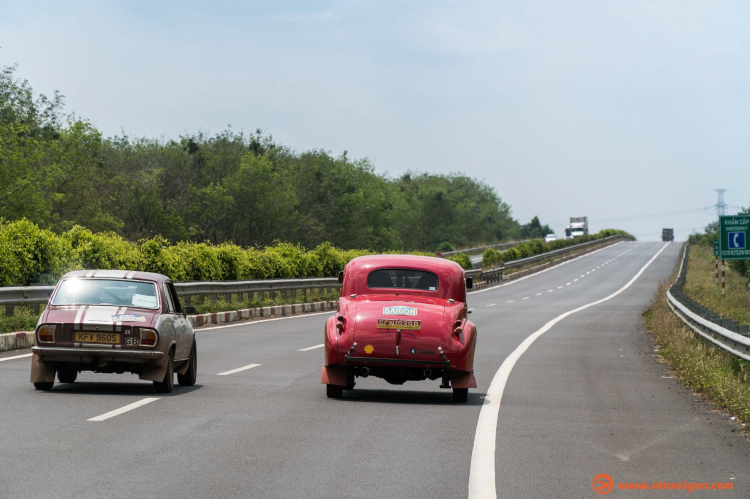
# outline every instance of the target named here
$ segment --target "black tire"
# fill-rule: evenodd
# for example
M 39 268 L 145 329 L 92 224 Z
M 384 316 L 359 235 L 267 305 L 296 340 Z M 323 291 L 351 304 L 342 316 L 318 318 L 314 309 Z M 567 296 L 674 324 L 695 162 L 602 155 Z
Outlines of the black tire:
M 458 403 L 466 403 L 468 400 L 468 394 L 469 388 L 453 388 L 453 402 Z
M 195 385 L 197 378 L 197 349 L 195 339 L 192 344 L 189 362 L 189 366 L 185 374 L 177 374 L 178 383 L 182 386 L 191 386 Z
M 78 372 L 72 369 L 62 369 L 57 372 L 57 378 L 60 383 L 73 383 L 76 381 Z
M 326 394 L 328 398 L 342 398 L 343 394 L 344 387 L 337 385 L 326 384 Z
M 174 386 L 174 353 L 170 351 L 168 358 L 167 370 L 163 381 L 159 382 L 154 381 L 153 383 L 156 392 L 161 393 L 172 393 Z
M 45 391 L 53 389 L 54 381 L 50 382 L 34 382 L 33 384 L 36 390 L 43 390 Z

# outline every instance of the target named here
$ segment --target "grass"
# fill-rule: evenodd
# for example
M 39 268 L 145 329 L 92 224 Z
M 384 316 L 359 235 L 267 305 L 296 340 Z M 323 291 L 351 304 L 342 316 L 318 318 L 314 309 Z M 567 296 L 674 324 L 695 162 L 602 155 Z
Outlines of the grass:
M 721 296 L 721 287 L 715 284 L 715 265 L 712 247 L 696 245 L 691 245 L 686 284 L 683 288 L 684 293 L 704 306 L 725 317 L 739 322 L 743 324 L 750 324 L 750 290 L 747 286 L 747 278 L 727 266 L 725 273 L 726 296 Z
M 220 312 L 276 305 L 280 305 L 338 300 L 339 296 L 339 289 L 333 289 L 331 290 L 319 292 L 315 290 L 310 290 L 307 294 L 302 292 L 292 293 L 282 295 L 270 296 L 266 293 L 258 297 L 253 297 L 229 299 L 225 296 L 219 295 L 219 299 L 215 302 L 211 302 L 208 296 L 203 297 L 203 301 L 198 301 L 197 297 L 193 297 L 191 305 L 195 306 L 199 314 Z
M 5 333 L 21 331 L 34 331 L 39 315 L 35 313 L 29 307 L 15 307 L 13 316 L 7 317 L 4 314 L 0 315 L 0 333 Z
M 725 410 L 745 423 L 750 423 L 750 363 L 737 358 L 721 349 L 703 341 L 675 315 L 667 305 L 665 294 L 668 287 L 675 279 L 675 274 L 670 281 L 661 284 L 657 296 L 651 306 L 644 314 L 644 318 L 658 345 L 658 354 L 667 361 L 678 379 L 695 392 L 705 396 L 720 408 Z M 702 266 L 688 265 L 688 283 L 691 278 L 690 273 L 697 270 L 701 272 Z M 693 254 L 691 249 L 691 260 L 705 258 L 702 253 Z

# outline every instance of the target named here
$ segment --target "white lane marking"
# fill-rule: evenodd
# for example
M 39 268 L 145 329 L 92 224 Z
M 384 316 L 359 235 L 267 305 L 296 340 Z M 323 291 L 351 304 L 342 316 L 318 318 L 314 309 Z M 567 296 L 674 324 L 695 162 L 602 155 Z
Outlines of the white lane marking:
M 562 286 L 558 286 L 557 290 L 558 289 L 562 289 L 564 287 Z
M 506 304 L 511 303 L 512 303 L 516 300 L 509 300 L 511 301 L 507 301 Z
M 26 358 L 32 356 L 32 355 L 30 352 L 29 354 L 25 354 L 21 355 L 13 356 L 8 357 L 0 358 L 0 362 L 17 359 L 22 358 Z
M 496 305 L 497 304 L 494 303 L 486 305 L 488 307 L 492 307 Z
M 577 277 L 576 280 L 575 278 L 573 282 L 577 282 L 579 280 Z
M 585 273 L 584 275 L 581 275 L 580 278 L 581 278 L 585 277 Z
M 312 316 L 335 313 L 335 309 L 330 311 L 311 313 L 306 313 L 286 317 L 282 317 L 259 320 L 238 323 L 219 326 L 205 327 L 197 327 L 195 330 L 196 332 L 219 329 L 234 327 L 239 327 L 274 321 L 290 319 L 294 319 Z
M 521 300 L 525 300 L 529 299 L 529 297 L 525 297 Z
M 499 288 L 512 285 L 529 278 L 537 276 L 559 267 L 575 261 L 579 259 L 588 257 L 606 249 L 609 249 L 623 242 L 621 241 L 599 249 L 559 264 L 521 278 L 512 281 L 508 283 L 483 289 L 477 291 L 473 291 L 469 294 L 475 294 L 495 290 Z
M 534 296 L 539 296 L 543 294 L 540 292 L 541 293 L 538 293 Z
M 230 375 L 239 372 L 251 369 L 262 365 L 260 364 L 251 364 L 246 366 L 235 369 L 217 374 L 218 375 L 223 375 L 221 376 Z
M 548 290 L 548 293 L 550 293 L 554 291 L 555 290 L 552 289 Z
M 470 469 L 469 492 L 468 499 L 493 499 L 497 497 L 495 472 L 496 466 L 495 446 L 499 411 L 505 386 L 515 363 L 534 342 L 539 337 L 561 321 L 571 315 L 614 298 L 630 287 L 670 243 L 666 243 L 640 270 L 631 280 L 620 289 L 606 297 L 566 312 L 551 320 L 540 329 L 525 339 L 503 362 L 494 376 L 488 389 L 480 413 L 475 436 Z
M 592 272 L 590 271 L 585 274 L 588 275 Z
M 567 282 L 569 283 L 566 283 L 566 287 L 567 286 L 571 285 L 571 282 Z
M 596 269 L 592 269 L 592 272 L 595 272 Z
M 323 344 L 319 344 L 317 345 L 301 349 L 300 349 L 297 351 L 304 352 L 312 350 L 323 347 L 325 345 Z
M 86 421 L 100 422 L 130 411 L 160 399 L 158 398 L 149 397 L 117 409 L 95 417 L 91 418 Z

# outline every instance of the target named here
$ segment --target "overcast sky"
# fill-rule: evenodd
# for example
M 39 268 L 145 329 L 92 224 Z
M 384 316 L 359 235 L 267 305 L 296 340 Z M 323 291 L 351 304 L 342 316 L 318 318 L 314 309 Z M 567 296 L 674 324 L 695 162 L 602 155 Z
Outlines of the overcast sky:
M 715 218 L 704 208 L 716 202 L 715 188 L 725 187 L 728 205 L 750 206 L 750 3 L 746 1 L 633 0 L 457 2 L 437 1 L 248 2 L 210 1 L 48 2 L 1 0 L 0 9 L 0 65 L 18 63 L 17 76 L 28 79 L 37 91 L 49 94 L 57 89 L 66 96 L 67 109 L 91 121 L 105 134 L 178 137 L 181 133 L 261 129 L 298 151 L 315 148 L 371 159 L 378 170 L 395 176 L 407 171 L 464 172 L 492 185 L 522 223 L 537 215 L 560 235 L 570 216 L 588 216 L 593 230 L 609 227 L 628 229 L 642 239 L 658 239 L 662 227 L 675 227 L 679 239 Z

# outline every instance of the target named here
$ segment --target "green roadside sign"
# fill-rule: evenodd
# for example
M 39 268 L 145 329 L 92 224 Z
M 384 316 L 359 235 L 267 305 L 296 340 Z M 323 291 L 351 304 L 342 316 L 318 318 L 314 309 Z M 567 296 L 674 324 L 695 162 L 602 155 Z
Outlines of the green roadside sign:
M 748 246 L 750 227 L 750 215 L 740 215 L 736 216 L 722 216 L 719 221 L 720 229 L 720 241 L 719 239 L 720 250 L 719 254 L 720 258 L 729 260 L 736 259 L 750 259 L 750 247 Z
M 717 240 L 713 242 L 714 248 L 714 256 L 717 257 L 720 255 L 720 242 Z

